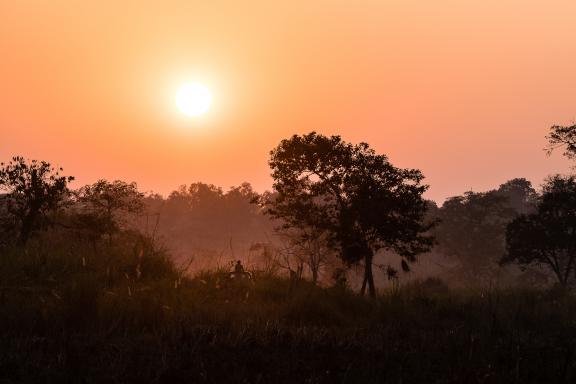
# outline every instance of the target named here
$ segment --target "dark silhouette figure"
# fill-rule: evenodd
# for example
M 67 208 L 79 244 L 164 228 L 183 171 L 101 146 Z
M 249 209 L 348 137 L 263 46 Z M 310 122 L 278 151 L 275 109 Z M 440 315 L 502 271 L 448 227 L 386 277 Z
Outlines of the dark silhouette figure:
M 240 260 L 237 260 L 237 261 L 234 268 L 234 273 L 240 276 L 241 275 L 242 275 L 245 273 L 244 268 L 242 265 Z

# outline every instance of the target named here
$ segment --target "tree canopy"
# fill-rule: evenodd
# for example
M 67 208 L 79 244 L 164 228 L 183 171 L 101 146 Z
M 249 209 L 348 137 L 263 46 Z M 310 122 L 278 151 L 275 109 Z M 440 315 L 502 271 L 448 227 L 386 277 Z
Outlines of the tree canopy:
M 33 160 L 29 161 L 19 156 L 15 156 L 8 164 L 0 163 L 0 191 L 6 191 L 2 197 L 4 208 L 7 213 L 13 220 L 11 227 L 17 231 L 18 241 L 23 244 L 27 242 L 32 232 L 44 224 L 48 213 L 55 210 L 64 200 L 69 191 L 67 184 L 75 178 L 68 176 L 63 176 L 59 174 L 64 169 L 53 167 L 49 162 Z
M 118 180 L 111 182 L 101 179 L 93 184 L 82 187 L 76 193 L 78 201 L 81 205 L 82 211 L 78 216 L 79 222 L 92 231 L 107 234 L 109 238 L 118 231 L 127 214 L 136 214 L 141 212 L 144 207 L 143 199 L 144 195 L 138 191 L 136 183 L 128 183 Z
M 546 138 L 548 139 L 548 146 L 545 148 L 550 155 L 555 149 L 560 147 L 564 147 L 563 155 L 572 160 L 576 159 L 576 125 L 567 126 L 555 125 L 550 128 L 550 131 Z
M 518 215 L 523 213 L 527 213 L 534 209 L 537 195 L 530 182 L 525 179 L 518 178 L 506 182 L 497 189 L 485 192 L 467 192 L 460 196 L 448 198 L 436 213 L 440 222 L 433 231 L 438 243 L 438 249 L 446 256 L 458 262 L 455 270 L 457 277 L 465 279 L 465 284 L 479 284 L 495 277 L 500 271 L 499 262 L 505 249 L 505 235 L 506 225 Z
M 329 137 L 313 132 L 302 136 L 296 135 L 281 142 L 271 153 L 270 165 L 274 182 L 273 187 L 277 194 L 269 205 L 269 214 L 283 220 L 285 227 L 316 228 L 329 234 L 331 246 L 336 249 L 344 262 L 351 264 L 364 263 L 363 294 L 367 285 L 371 295 L 376 295 L 372 267 L 374 254 L 381 249 L 395 252 L 405 261 L 415 261 L 416 255 L 428 251 L 433 241 L 426 233 L 430 226 L 425 224 L 426 203 L 421 196 L 429 186 L 422 184 L 423 176 L 419 170 L 395 168 L 384 155 L 379 155 L 365 143 L 353 144 L 345 142 L 338 136 Z
M 543 192 L 539 200 L 536 212 L 519 216 L 507 226 L 506 235 L 506 255 L 502 258 L 503 263 L 515 262 L 524 267 L 533 264 L 545 266 L 552 271 L 561 285 L 565 287 L 574 276 L 576 269 L 576 180 L 574 176 L 563 177 L 558 175 L 549 179 L 543 187 Z

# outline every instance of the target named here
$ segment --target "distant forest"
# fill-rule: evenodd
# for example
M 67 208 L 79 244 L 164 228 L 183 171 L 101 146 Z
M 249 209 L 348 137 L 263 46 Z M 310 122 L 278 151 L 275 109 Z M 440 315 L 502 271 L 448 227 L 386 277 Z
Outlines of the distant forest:
M 429 277 L 437 277 L 454 286 L 569 286 L 576 282 L 576 181 L 573 176 L 551 175 L 538 190 L 525 178 L 515 178 L 486 192 L 468 192 L 449 198 L 440 206 L 421 197 L 428 187 L 420 170 L 395 168 L 384 155 L 376 154 L 366 143 L 354 144 L 345 142 L 338 136 L 327 137 L 314 132 L 285 139 L 271 152 L 270 163 L 274 184 L 273 191 L 257 194 L 248 183 L 225 190 L 220 187 L 199 182 L 182 185 L 166 197 L 141 193 L 134 182 L 101 180 L 74 190 L 69 189 L 71 177 L 49 163 L 16 156 L 0 166 L 0 247 L 38 246 L 44 247 L 66 242 L 69 249 L 103 253 L 119 241 L 136 247 L 143 242 L 152 243 L 188 272 L 230 267 L 239 259 L 246 270 L 267 271 L 310 280 L 314 283 L 327 286 L 342 284 L 374 294 L 378 288 L 393 288 L 404 282 Z M 561 146 L 570 159 L 576 156 L 576 126 L 553 126 L 547 138 L 549 152 Z
M 537 189 L 525 178 L 515 178 L 487 192 L 469 192 L 449 198 L 440 206 L 423 198 L 428 186 L 420 169 L 399 169 L 365 143 L 347 143 L 338 136 L 325 136 L 313 132 L 284 139 L 270 153 L 269 163 L 274 184 L 271 191 L 258 194 L 246 183 L 226 190 L 199 182 L 184 185 L 165 197 L 140 192 L 134 182 L 100 180 L 73 190 L 69 187 L 73 177 L 49 163 L 16 156 L 0 167 L 0 382 L 244 383 L 570 383 L 576 378 L 575 340 L 576 224 L 576 177 L 552 175 Z M 569 158 L 576 157 L 576 127 L 552 127 L 548 136 L 549 152 L 562 147 Z

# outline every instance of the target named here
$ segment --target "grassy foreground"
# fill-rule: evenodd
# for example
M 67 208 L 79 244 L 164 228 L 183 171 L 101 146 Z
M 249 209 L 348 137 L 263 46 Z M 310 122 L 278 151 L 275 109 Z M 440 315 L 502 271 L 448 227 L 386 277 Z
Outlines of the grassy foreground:
M 364 299 L 342 288 L 319 288 L 302 281 L 297 282 L 261 273 L 252 281 L 230 281 L 224 271 L 204 272 L 187 279 L 164 255 L 144 239 L 125 243 L 131 246 L 83 247 L 73 244 L 59 245 L 36 243 L 25 248 L 2 249 L 0 262 L 0 382 L 147 383 L 384 383 L 515 383 L 574 382 L 576 378 L 576 299 L 570 295 L 549 291 L 526 291 L 454 292 L 435 279 L 413 284 L 393 293 L 386 293 L 375 300 Z

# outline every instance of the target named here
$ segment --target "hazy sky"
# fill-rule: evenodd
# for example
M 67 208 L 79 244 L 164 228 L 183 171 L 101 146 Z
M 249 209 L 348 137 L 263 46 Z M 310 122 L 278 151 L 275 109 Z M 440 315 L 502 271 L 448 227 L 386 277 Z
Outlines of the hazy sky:
M 576 116 L 576 1 L 487 0 L 271 1 L 208 1 L 172 0 L 152 1 L 0 0 L 0 160 L 6 160 L 14 154 L 51 161 L 77 177 L 76 187 L 103 178 L 137 181 L 142 190 L 152 190 L 165 194 L 185 183 L 203 181 L 226 187 L 249 180 L 259 192 L 271 187 L 267 154 L 284 137 L 314 130 L 326 134 L 340 134 L 346 141 L 366 141 L 379 152 L 387 154 L 394 165 L 420 168 L 431 186 L 427 196 L 438 201 L 467 190 L 484 191 L 514 177 L 527 177 L 538 185 L 547 174 L 569 171 L 569 164 L 558 154 L 547 158 L 543 151 L 547 129 L 554 124 L 570 124 Z M 176 108 L 174 98 L 179 85 L 191 80 L 205 83 L 215 95 L 211 111 L 201 118 L 184 117 Z

